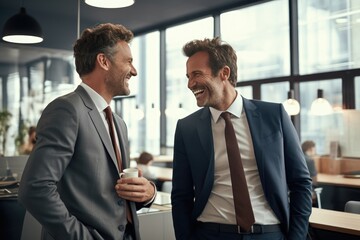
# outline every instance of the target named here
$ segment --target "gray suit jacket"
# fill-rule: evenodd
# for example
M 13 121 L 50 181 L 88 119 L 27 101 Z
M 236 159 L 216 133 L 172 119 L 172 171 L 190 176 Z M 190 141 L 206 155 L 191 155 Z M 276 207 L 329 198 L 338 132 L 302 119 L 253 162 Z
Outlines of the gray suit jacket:
M 114 186 L 118 178 L 118 169 L 115 154 L 107 130 L 99 113 L 90 97 L 80 85 L 74 92 L 56 99 L 46 107 L 37 125 L 37 143 L 30 156 L 21 179 L 19 194 L 19 200 L 26 208 L 43 226 L 43 239 L 104 239 L 109 240 L 114 239 L 118 240 L 123 238 L 124 229 L 126 224 L 125 201 L 117 196 Z M 129 165 L 129 150 L 126 125 L 120 117 L 115 114 L 114 119 L 119 139 L 124 169 Z M 135 209 L 143 206 L 130 203 L 137 239 L 140 239 L 138 221 Z

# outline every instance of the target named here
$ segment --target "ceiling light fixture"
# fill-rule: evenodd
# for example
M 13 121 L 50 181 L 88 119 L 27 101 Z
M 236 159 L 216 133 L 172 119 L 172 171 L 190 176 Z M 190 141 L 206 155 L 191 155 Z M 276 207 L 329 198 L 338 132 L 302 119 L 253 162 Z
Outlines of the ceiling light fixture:
M 19 13 L 13 16 L 7 20 L 4 26 L 2 35 L 2 39 L 8 42 L 24 44 L 30 44 L 39 43 L 43 41 L 43 35 L 42 30 L 38 22 L 32 17 L 26 14 L 26 11 L 24 7 L 21 7 Z
M 288 99 L 283 102 L 283 105 L 287 113 L 291 116 L 299 114 L 300 110 L 300 105 L 298 101 L 294 98 L 294 90 L 290 90 L 289 92 L 288 90 Z
M 333 114 L 333 109 L 329 102 L 323 97 L 323 91 L 322 89 L 318 89 L 317 92 L 317 99 L 316 99 L 312 102 L 310 110 L 310 114 L 315 115 L 319 115 L 317 116 L 324 115 Z
M 101 8 L 122 8 L 130 6 L 134 4 L 135 0 L 85 0 L 85 3 L 91 6 Z

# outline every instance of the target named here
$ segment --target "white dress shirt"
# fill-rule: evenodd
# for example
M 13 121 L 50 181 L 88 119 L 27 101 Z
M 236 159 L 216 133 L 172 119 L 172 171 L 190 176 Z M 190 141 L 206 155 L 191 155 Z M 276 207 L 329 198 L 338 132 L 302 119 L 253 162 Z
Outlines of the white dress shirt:
M 232 187 L 225 140 L 225 120 L 220 116 L 222 112 L 210 107 L 212 119 L 211 119 L 214 147 L 214 182 L 212 190 L 207 203 L 202 213 L 197 220 L 204 222 L 211 222 L 229 224 L 236 224 L 235 211 L 233 199 Z M 243 110 L 243 104 L 242 97 L 238 95 L 227 111 L 232 114 L 232 120 L 240 151 L 242 162 L 244 169 L 256 223 L 259 224 L 276 224 L 280 222 L 276 217 L 265 198 L 259 175 L 253 147 L 251 135 L 246 116 Z

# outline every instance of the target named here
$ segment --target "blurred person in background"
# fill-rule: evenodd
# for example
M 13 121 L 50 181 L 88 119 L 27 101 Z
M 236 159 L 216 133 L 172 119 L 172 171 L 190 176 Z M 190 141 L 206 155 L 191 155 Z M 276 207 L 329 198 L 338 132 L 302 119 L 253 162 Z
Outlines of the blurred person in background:
M 28 133 L 27 138 L 23 145 L 20 146 L 19 153 L 22 155 L 26 155 L 30 154 L 35 145 L 36 141 L 36 127 L 34 126 L 30 126 L 28 130 Z

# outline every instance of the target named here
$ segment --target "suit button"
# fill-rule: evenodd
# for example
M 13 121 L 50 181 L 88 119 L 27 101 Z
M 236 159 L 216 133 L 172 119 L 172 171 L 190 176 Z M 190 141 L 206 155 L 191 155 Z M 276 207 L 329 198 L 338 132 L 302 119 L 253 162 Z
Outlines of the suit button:
M 120 225 L 119 224 L 118 229 L 123 232 L 125 230 L 125 226 L 124 225 Z
M 123 205 L 123 200 L 121 198 L 119 201 L 118 199 L 118 203 L 117 201 L 118 205 L 121 205 L 119 206 Z

